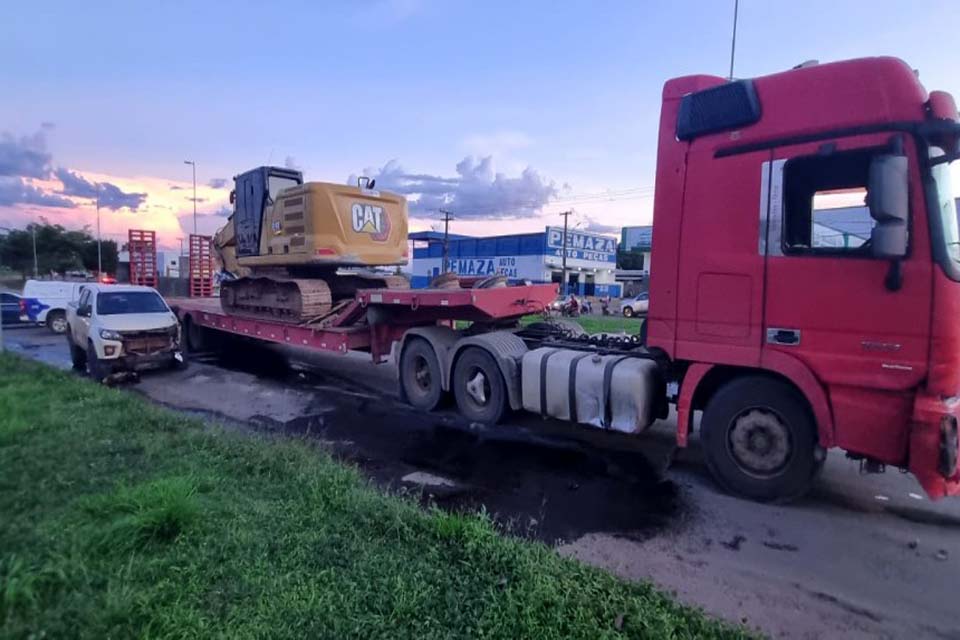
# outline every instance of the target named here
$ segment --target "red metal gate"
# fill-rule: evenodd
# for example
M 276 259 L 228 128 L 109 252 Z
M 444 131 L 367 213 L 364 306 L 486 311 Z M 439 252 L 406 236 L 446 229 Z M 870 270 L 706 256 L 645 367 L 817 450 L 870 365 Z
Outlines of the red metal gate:
M 190 234 L 189 239 L 189 297 L 209 297 L 213 295 L 213 275 L 214 271 L 211 250 L 211 236 Z
M 132 284 L 156 287 L 157 283 L 157 260 L 156 233 L 153 231 L 137 229 L 128 229 L 128 251 L 130 259 L 130 283 Z

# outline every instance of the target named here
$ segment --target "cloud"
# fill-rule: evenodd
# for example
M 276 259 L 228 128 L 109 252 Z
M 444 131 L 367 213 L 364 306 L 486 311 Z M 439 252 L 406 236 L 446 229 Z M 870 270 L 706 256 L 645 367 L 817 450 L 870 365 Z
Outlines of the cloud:
M 202 203 L 207 201 L 209 199 L 200 197 L 195 198 L 191 197 L 186 197 L 185 200 L 189 202 L 191 202 L 195 201 L 198 203 Z
M 293 170 L 301 170 L 298 161 L 292 156 L 287 155 L 285 159 L 285 163 L 284 164 L 285 168 Z
M 31 135 L 18 138 L 7 132 L 0 133 L 0 176 L 9 176 L 45 179 L 50 175 L 52 155 L 46 149 L 46 131 L 49 127 L 43 127 L 41 130 Z
M 580 228 L 586 231 L 602 234 L 619 234 L 621 230 L 621 226 L 610 225 L 602 223 L 589 216 L 584 216 L 585 222 Z
M 146 193 L 125 192 L 115 185 L 107 182 L 95 183 L 89 181 L 79 174 L 62 167 L 56 170 L 55 175 L 63 183 L 63 189 L 60 193 L 64 195 L 92 199 L 96 199 L 99 185 L 99 200 L 100 206 L 114 211 L 123 208 L 127 208 L 131 210 L 136 210 L 143 204 L 147 197 Z
M 456 177 L 448 177 L 406 172 L 397 160 L 392 160 L 379 170 L 367 169 L 363 174 L 376 179 L 378 188 L 406 195 L 411 209 L 415 213 L 434 212 L 441 208 L 450 210 L 459 218 L 514 218 L 525 217 L 542 209 L 558 192 L 554 182 L 543 177 L 535 169 L 528 167 L 517 177 L 508 177 L 504 174 L 495 172 L 491 156 L 479 159 L 469 155 L 456 165 Z M 356 184 L 357 176 L 352 174 L 347 184 Z
M 228 183 L 228 179 L 224 178 L 215 178 L 208 181 L 208 186 L 215 189 L 223 189 L 227 187 Z
M 463 145 L 470 153 L 483 154 L 502 155 L 516 149 L 526 148 L 533 144 L 533 139 L 525 133 L 517 131 L 501 131 L 491 134 L 474 134 L 464 138 Z
M 185 188 L 181 186 L 177 185 L 172 185 L 168 188 L 172 191 L 184 190 Z
M 212 235 L 224 225 L 228 216 L 233 212 L 227 205 L 213 212 L 197 213 L 197 230 L 199 234 L 206 235 Z M 194 225 L 194 218 L 192 213 L 187 213 L 176 216 L 181 230 L 185 237 L 193 233 Z
M 44 191 L 18 177 L 1 177 L 0 182 L 0 206 L 7 206 L 17 204 L 24 204 L 49 207 L 75 208 L 75 203 L 68 199 Z

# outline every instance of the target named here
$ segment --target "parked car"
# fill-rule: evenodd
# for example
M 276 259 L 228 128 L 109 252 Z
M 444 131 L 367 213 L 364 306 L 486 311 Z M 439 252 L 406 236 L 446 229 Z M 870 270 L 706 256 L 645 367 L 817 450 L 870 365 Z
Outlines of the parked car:
M 21 322 L 21 296 L 10 292 L 0 292 L 0 320 L 5 325 L 17 324 Z
M 67 340 L 73 365 L 77 369 L 86 369 L 94 379 L 100 380 L 115 372 L 183 365 L 184 360 L 180 349 L 181 333 L 178 319 L 155 289 L 143 286 L 90 284 L 85 286 L 78 300 L 69 304 L 67 310 Z
M 21 306 L 20 321 L 46 325 L 52 332 L 60 334 L 65 332 L 67 327 L 66 312 L 69 303 L 77 300 L 84 287 L 90 286 L 91 283 L 81 282 L 28 280 L 25 284 L 22 296 L 23 302 Z
M 626 317 L 632 317 L 639 314 L 647 314 L 649 303 L 649 292 L 643 292 L 632 298 L 623 301 L 621 307 L 622 314 Z

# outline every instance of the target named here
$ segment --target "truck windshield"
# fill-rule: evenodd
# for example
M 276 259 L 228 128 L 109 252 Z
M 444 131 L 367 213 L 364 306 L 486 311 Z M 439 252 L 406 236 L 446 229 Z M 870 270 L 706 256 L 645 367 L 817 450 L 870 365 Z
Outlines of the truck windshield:
M 937 199 L 936 203 L 940 218 L 947 255 L 954 262 L 960 264 L 960 228 L 958 224 L 956 205 L 951 183 L 951 171 L 954 163 L 942 162 L 931 167 L 931 173 L 935 183 L 937 192 Z M 943 150 L 937 147 L 930 147 L 930 159 L 941 158 L 944 154 Z
M 97 296 L 97 314 L 102 315 L 134 314 L 149 313 L 161 313 L 169 311 L 166 304 L 158 294 L 148 291 L 131 291 L 129 292 L 116 292 L 102 293 Z

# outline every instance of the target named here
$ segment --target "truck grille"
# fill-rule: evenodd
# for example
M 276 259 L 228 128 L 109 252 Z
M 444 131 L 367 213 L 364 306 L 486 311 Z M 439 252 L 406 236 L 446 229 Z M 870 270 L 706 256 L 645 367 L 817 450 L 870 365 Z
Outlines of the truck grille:
M 123 340 L 124 353 L 136 355 L 147 355 L 160 351 L 169 350 L 172 346 L 173 335 L 166 329 L 159 330 L 122 332 Z

